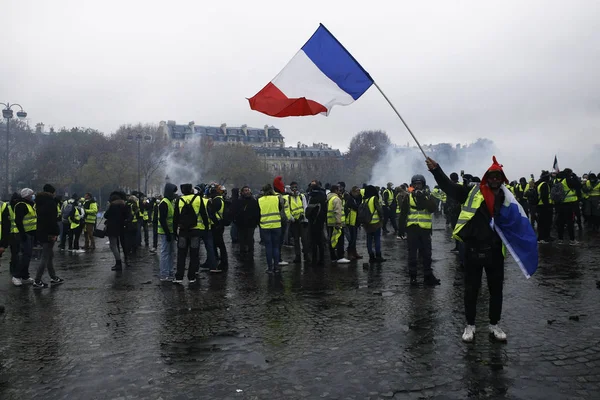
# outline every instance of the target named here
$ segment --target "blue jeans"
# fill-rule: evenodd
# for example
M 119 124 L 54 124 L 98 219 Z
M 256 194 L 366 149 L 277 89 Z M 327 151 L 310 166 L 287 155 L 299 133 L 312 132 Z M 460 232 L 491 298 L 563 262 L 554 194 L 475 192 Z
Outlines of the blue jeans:
M 208 230 L 201 230 L 199 236 L 202 240 L 207 254 L 206 266 L 211 269 L 216 268 L 216 260 L 214 244 L 212 231 Z
M 378 256 L 382 255 L 381 254 L 381 233 L 382 229 L 380 228 L 373 232 L 367 233 L 367 247 L 369 255 L 372 257 L 373 253 L 372 249 L 373 239 L 375 243 L 375 254 Z
M 280 258 L 280 251 L 282 228 L 264 229 L 261 228 L 260 231 L 261 240 L 265 246 L 268 269 L 271 270 L 278 265 Z
M 172 238 L 170 242 L 167 242 L 166 235 L 162 234 L 160 236 L 160 270 L 159 277 L 161 278 L 174 277 L 174 271 L 173 262 L 176 252 L 177 242 Z
M 347 250 L 350 251 L 354 251 L 356 250 L 357 232 L 357 227 L 355 226 L 348 226 L 346 227 L 348 234 L 348 242 L 349 242 Z

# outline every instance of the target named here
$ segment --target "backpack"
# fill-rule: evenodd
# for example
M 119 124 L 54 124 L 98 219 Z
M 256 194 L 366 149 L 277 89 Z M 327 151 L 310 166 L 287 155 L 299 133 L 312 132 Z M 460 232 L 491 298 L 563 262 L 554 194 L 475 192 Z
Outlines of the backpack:
M 562 183 L 562 180 L 558 180 L 552 185 L 550 193 L 550 199 L 556 204 L 558 204 L 563 203 L 567 195 L 567 194 L 564 189 L 564 187 Z
M 359 225 L 366 225 L 370 223 L 372 219 L 373 215 L 370 210 L 369 208 L 368 201 L 370 200 L 368 200 L 361 203 L 358 208 L 356 220 L 356 224 Z
M 309 203 L 306 208 L 305 211 L 305 216 L 308 221 L 312 223 L 314 223 L 317 219 L 321 211 L 321 204 L 319 203 Z
M 63 208 L 61 212 L 61 216 L 63 220 L 63 222 L 69 222 L 69 218 L 73 212 L 74 208 L 74 207 L 73 203 L 67 203 Z
M 181 198 L 178 200 L 183 202 L 184 204 L 180 211 L 179 216 L 179 225 L 180 229 L 188 231 L 195 227 L 198 222 L 198 216 L 193 208 L 193 204 L 198 195 L 194 195 L 189 203 Z
M 224 206 L 224 207 L 222 215 L 223 226 L 227 226 L 231 225 L 234 215 L 233 217 L 232 203 L 230 199 L 222 199 Z

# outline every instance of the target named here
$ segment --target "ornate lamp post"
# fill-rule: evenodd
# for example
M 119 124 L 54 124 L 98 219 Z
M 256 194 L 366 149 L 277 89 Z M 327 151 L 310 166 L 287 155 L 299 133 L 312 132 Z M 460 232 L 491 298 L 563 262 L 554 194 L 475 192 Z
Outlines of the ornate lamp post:
M 23 109 L 21 105 L 17 104 L 4 103 L 0 103 L 0 105 L 6 107 L 2 111 L 2 116 L 7 120 L 6 145 L 5 173 L 5 192 L 7 196 L 10 196 L 9 175 L 9 159 L 10 151 L 9 147 L 10 133 L 10 121 L 13 117 L 13 112 L 12 108 L 16 106 L 21 110 L 16 112 L 17 118 L 27 118 L 27 113 Z

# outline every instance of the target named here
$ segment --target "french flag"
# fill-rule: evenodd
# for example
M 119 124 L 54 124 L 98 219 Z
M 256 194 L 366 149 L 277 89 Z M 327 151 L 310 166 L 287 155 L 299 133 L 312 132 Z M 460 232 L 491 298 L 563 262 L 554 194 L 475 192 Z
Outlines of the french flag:
M 492 219 L 490 224 L 496 231 L 507 248 L 528 280 L 538 268 L 538 247 L 536 234 L 524 210 L 509 190 L 503 184 L 501 187 L 504 193 L 505 200 L 496 217 Z
M 370 76 L 354 58 L 321 23 L 318 29 L 300 50 L 277 76 L 252 98 L 248 99 L 251 109 L 275 117 L 304 116 L 320 114 L 328 115 L 334 105 L 348 105 L 352 103 L 368 90 L 374 81 Z

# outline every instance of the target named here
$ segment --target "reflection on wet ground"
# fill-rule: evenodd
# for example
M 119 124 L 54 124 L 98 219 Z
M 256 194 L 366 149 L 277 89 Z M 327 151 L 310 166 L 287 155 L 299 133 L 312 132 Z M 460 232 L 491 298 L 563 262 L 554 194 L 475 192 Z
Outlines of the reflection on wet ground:
M 389 261 L 380 265 L 327 265 L 322 269 L 305 264 L 286 266 L 284 275 L 271 277 L 264 274 L 264 257 L 258 244 L 253 264 L 231 258 L 228 272 L 212 276 L 203 273 L 198 286 L 178 286 L 157 281 L 158 257 L 142 249 L 140 257 L 119 276 L 109 270 L 113 259 L 104 243 L 94 254 L 56 254 L 57 269 L 68 282 L 58 287 L 41 291 L 14 287 L 9 282 L 6 254 L 2 259 L 0 301 L 8 309 L 0 318 L 0 399 L 115 398 L 289 399 L 338 398 L 509 398 L 513 399 L 594 398 L 600 391 L 600 321 L 598 317 L 599 237 L 583 237 L 581 247 L 547 245 L 540 250 L 541 267 L 531 280 L 526 280 L 511 260 L 506 267 L 505 298 L 502 325 L 510 336 L 507 344 L 494 343 L 487 334 L 487 289 L 483 286 L 478 309 L 478 330 L 474 344 L 466 345 L 459 340 L 463 328 L 462 275 L 446 229 L 434 230 L 434 268 L 443 285 L 435 288 L 410 288 L 406 274 L 406 244 L 391 236 L 384 237 L 384 255 Z M 291 262 L 293 249 L 284 247 L 284 257 Z M 362 236 L 358 249 L 366 249 Z

